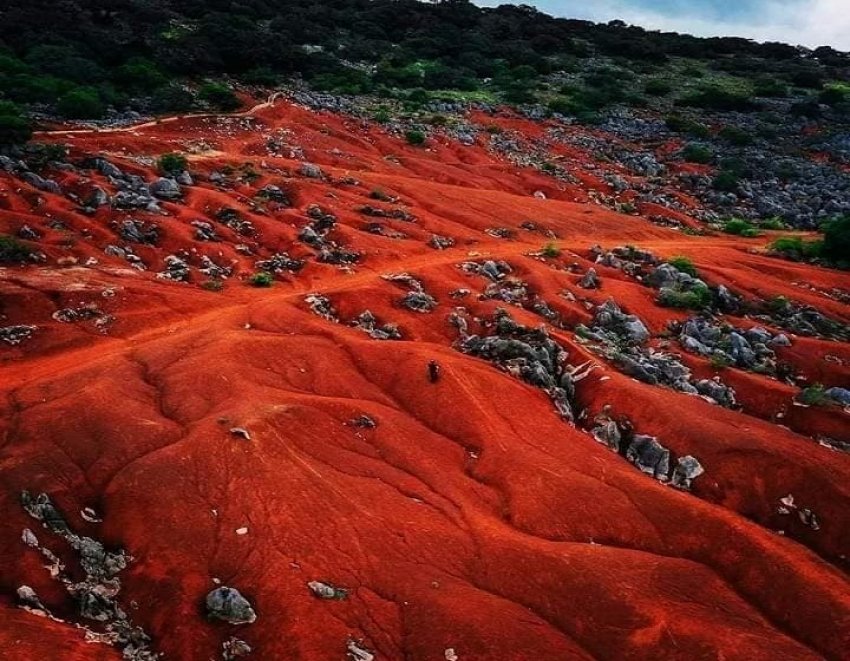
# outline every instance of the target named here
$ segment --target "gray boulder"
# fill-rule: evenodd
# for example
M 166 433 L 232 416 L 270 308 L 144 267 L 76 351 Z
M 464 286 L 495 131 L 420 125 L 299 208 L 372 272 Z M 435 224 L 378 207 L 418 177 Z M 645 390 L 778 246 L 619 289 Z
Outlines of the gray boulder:
M 248 600 L 237 590 L 233 588 L 223 586 L 215 589 L 208 593 L 206 600 L 207 613 L 209 617 L 226 621 L 231 624 L 246 624 L 253 623 L 257 618 L 255 611 Z
M 150 184 L 149 189 L 151 194 L 158 198 L 166 200 L 176 200 L 182 197 L 182 190 L 179 184 L 174 179 L 162 177 Z

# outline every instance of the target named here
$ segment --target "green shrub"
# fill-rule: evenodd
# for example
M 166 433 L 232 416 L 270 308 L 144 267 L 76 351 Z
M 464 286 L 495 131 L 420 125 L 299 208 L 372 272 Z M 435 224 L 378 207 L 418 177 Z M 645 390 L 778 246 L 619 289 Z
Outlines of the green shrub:
M 688 258 L 684 256 L 675 256 L 666 261 L 671 265 L 674 266 L 677 270 L 688 274 L 693 277 L 698 277 L 698 273 L 692 261 Z
M 806 241 L 798 236 L 778 237 L 771 245 L 771 249 L 782 254 L 787 257 L 795 260 L 814 259 L 820 257 L 823 252 L 824 241 L 820 240 Z
M 188 166 L 188 162 L 185 156 L 175 153 L 169 153 L 161 155 L 157 162 L 159 171 L 164 175 L 176 175 L 186 170 Z
M 545 244 L 541 250 L 541 254 L 546 257 L 553 258 L 559 257 L 562 251 L 554 243 L 550 242 Z
M 844 102 L 847 97 L 847 92 L 845 88 L 837 86 L 829 86 L 819 93 L 819 99 L 820 103 L 831 106 L 835 106 Z
M 405 132 L 405 138 L 408 144 L 415 146 L 421 146 L 425 144 L 427 137 L 425 133 L 419 130 L 412 129 Z
M 201 288 L 207 291 L 216 292 L 221 292 L 224 288 L 224 282 L 219 279 L 213 279 L 205 281 L 201 284 Z
M 376 110 L 373 116 L 373 120 L 378 123 L 383 124 L 391 122 L 392 116 L 387 108 L 380 108 Z
M 691 143 L 685 146 L 681 153 L 683 159 L 687 162 L 701 164 L 707 164 L 712 162 L 714 156 L 712 151 L 705 145 Z
M 711 356 L 709 360 L 711 367 L 717 370 L 721 370 L 726 368 L 733 364 L 733 362 L 726 354 L 722 353 L 716 353 Z
M 644 87 L 645 93 L 654 96 L 666 96 L 673 90 L 672 85 L 667 81 L 663 79 L 652 79 L 647 81 Z
M 763 229 L 772 230 L 784 230 L 789 228 L 779 217 L 775 217 L 769 219 L 763 220 L 759 222 L 759 226 Z
M 701 138 L 706 138 L 710 137 L 710 131 L 708 127 L 696 121 L 677 115 L 671 115 L 665 118 L 665 123 L 668 129 L 674 132 L 688 134 L 694 137 Z
M 131 89 L 145 92 L 149 92 L 166 85 L 169 79 L 157 68 L 155 64 L 146 58 L 135 57 L 129 59 L 126 63 L 116 69 L 114 76 L 115 81 Z
M 225 111 L 233 111 L 241 107 L 241 102 L 232 90 L 225 85 L 220 83 L 211 82 L 203 85 L 199 90 L 199 97 L 215 108 Z
M 720 87 L 712 86 L 707 86 L 698 91 L 690 93 L 676 103 L 682 106 L 721 111 L 750 111 L 758 107 L 749 95 L 739 91 L 734 91 Z
M 759 235 L 758 229 L 751 223 L 743 219 L 734 218 L 726 221 L 723 225 L 723 230 L 725 233 L 749 238 Z
M 151 96 L 152 109 L 157 112 L 177 112 L 187 110 L 193 107 L 194 101 L 192 94 L 178 84 L 168 84 L 156 89 Z
M 105 113 L 105 106 L 101 100 L 97 90 L 91 87 L 78 87 L 62 95 L 57 102 L 57 109 L 60 114 L 71 119 L 97 119 L 102 117 Z
M 739 184 L 739 176 L 735 173 L 729 170 L 723 170 L 717 174 L 713 180 L 712 185 L 714 189 L 723 192 L 737 192 Z
M 850 262 L 850 216 L 845 216 L 832 220 L 824 225 L 823 256 L 835 262 L 844 263 Z
M 32 137 L 32 130 L 29 122 L 21 113 L 17 106 L 7 101 L 0 101 L 0 147 L 26 143 Z
M 790 112 L 793 116 L 800 117 L 804 117 L 810 119 L 816 119 L 820 118 L 822 114 L 820 106 L 817 100 L 810 99 L 792 104 L 790 108 Z
M 30 258 L 34 251 L 29 245 L 20 241 L 14 237 L 0 234 L 0 263 L 7 264 L 15 264 L 25 262 Z
M 719 132 L 719 136 L 728 142 L 736 146 L 747 146 L 752 144 L 754 140 L 751 134 L 735 126 L 726 126 Z
M 788 87 L 782 82 L 772 78 L 761 78 L 755 81 L 754 88 L 754 93 L 757 97 L 778 98 L 785 98 L 788 94 Z
M 709 307 L 713 303 L 713 298 L 710 290 L 704 286 L 698 286 L 686 291 L 670 289 L 662 289 L 656 302 L 665 307 L 684 309 L 693 309 L 697 310 Z
M 272 274 L 265 272 L 258 272 L 249 277 L 249 283 L 253 286 L 259 288 L 266 288 L 271 287 L 274 281 L 274 278 Z
M 798 401 L 809 406 L 824 406 L 832 402 L 831 398 L 827 395 L 824 387 L 820 384 L 815 384 L 802 390 L 798 396 Z

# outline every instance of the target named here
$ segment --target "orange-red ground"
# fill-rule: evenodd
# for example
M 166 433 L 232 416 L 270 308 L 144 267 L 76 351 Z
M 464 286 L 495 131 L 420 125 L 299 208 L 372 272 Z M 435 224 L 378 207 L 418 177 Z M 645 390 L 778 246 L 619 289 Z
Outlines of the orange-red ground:
M 589 246 L 636 245 L 662 256 L 687 255 L 707 279 L 753 297 L 786 296 L 848 323 L 850 307 L 826 295 L 832 288 L 850 289 L 848 275 L 752 253 L 767 241 L 690 236 L 588 202 L 587 191 L 508 164 L 483 149 L 434 139 L 427 150 L 408 146 L 379 127 L 278 102 L 243 119 L 192 118 L 126 131 L 46 136 L 71 145 L 73 155 L 102 153 L 124 170 L 153 178 L 152 168 L 131 160 L 208 143 L 190 159 L 198 180 L 181 204 L 164 203 L 168 216 L 155 217 L 164 231 L 161 245 L 136 250 L 153 268 L 143 273 L 102 252 L 113 239 L 108 208 L 86 217 L 66 198 L 36 191 L 10 176 L 0 178 L 0 233 L 58 217 L 69 229 L 45 232 L 45 265 L 0 269 L 0 325 L 33 324 L 40 330 L 21 347 L 0 349 L 0 659 L 113 659 L 121 655 L 106 646 L 84 642 L 81 630 L 15 609 L 14 591 L 27 583 L 57 616 L 76 622 L 68 598 L 21 539 L 22 528 L 36 526 L 19 505 L 19 491 L 48 492 L 78 531 L 126 549 L 135 559 L 123 576 L 122 604 L 168 659 L 217 659 L 223 642 L 234 634 L 252 645 L 255 659 L 342 659 L 348 638 L 358 639 L 381 659 L 443 659 L 449 647 L 462 659 L 846 659 L 850 648 L 850 457 L 816 443 L 818 435 L 850 442 L 850 418 L 843 410 L 793 407 L 794 388 L 766 377 L 726 368 L 722 378 L 734 386 L 744 410 L 732 412 L 688 395 L 630 380 L 576 343 L 571 327 L 592 318 L 588 306 L 611 297 L 658 333 L 679 313 L 656 306 L 653 292 L 611 268 L 599 267 L 602 289 L 585 292 L 567 265 L 591 266 Z M 545 394 L 452 347 L 456 335 L 446 318 L 458 303 L 480 315 L 493 313 L 496 303 L 449 298 L 457 287 L 481 292 L 485 281 L 456 268 L 464 259 L 502 258 L 561 314 L 567 328 L 553 332 L 576 363 L 595 358 L 601 366 L 579 386 L 578 400 L 592 418 L 607 404 L 679 455 L 694 454 L 707 470 L 688 494 L 660 484 L 558 417 Z M 261 253 L 312 254 L 295 236 L 313 202 L 340 217 L 334 238 L 365 253 L 351 273 L 310 260 L 304 270 L 265 289 L 251 288 L 234 276 L 220 293 L 154 278 L 165 254 L 193 247 L 248 275 L 255 260 L 236 252 L 232 232 L 219 244 L 198 244 L 190 223 L 225 205 L 237 208 L 261 231 Z M 850 346 L 795 336 L 781 355 L 812 383 L 849 385 Z M 402 328 L 403 342 L 378 342 L 358 330 L 313 316 L 303 299 L 311 291 L 328 295 L 345 321 L 367 309 Z M 259 620 L 241 627 L 207 621 L 202 603 L 215 578 L 238 589 L 255 605 Z M 357 212 L 375 188 L 398 197 L 417 222 L 385 221 L 408 238 L 391 239 L 359 231 L 366 219 Z M 403 270 L 417 276 L 440 304 L 431 314 L 411 313 L 398 305 L 404 291 L 379 276 Z M 104 335 L 87 322 L 64 324 L 50 318 L 56 309 L 94 301 L 117 319 Z M 261 178 L 224 191 L 204 180 L 212 170 L 249 161 Z M 289 191 L 296 208 L 255 213 L 246 203 L 269 182 Z M 778 500 L 788 494 L 819 515 L 818 532 L 777 513 Z M 319 579 L 350 590 L 346 601 L 318 601 L 305 585 Z M 269 155 L 264 146 L 273 133 L 304 151 L 294 160 Z M 294 174 L 302 160 L 319 164 L 333 181 L 318 181 Z M 84 192 L 105 179 L 57 175 L 63 187 Z M 560 258 L 528 256 L 549 241 L 543 230 L 556 232 Z M 425 244 L 433 233 L 456 238 L 456 247 L 437 252 Z M 533 135 L 535 124 L 507 117 L 490 121 Z M 54 552 L 71 560 L 63 543 L 38 527 L 37 534 Z M 358 429 L 346 423 L 365 412 L 379 423 L 375 429 Z M 441 380 L 430 385 L 425 365 L 434 358 L 442 367 Z M 514 239 L 492 238 L 485 228 L 517 228 Z M 715 374 L 705 359 L 686 357 L 696 373 Z M 77 513 L 94 507 L 104 523 L 86 523 Z M 515 318 L 533 326 L 541 319 L 517 308 Z M 227 433 L 234 425 L 251 431 L 247 442 Z M 526 219 L 541 231 L 517 230 Z

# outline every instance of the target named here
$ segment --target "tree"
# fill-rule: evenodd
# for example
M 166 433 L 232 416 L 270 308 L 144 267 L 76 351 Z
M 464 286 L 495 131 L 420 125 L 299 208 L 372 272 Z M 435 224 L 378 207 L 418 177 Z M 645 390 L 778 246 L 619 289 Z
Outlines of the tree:
M 850 216 L 844 216 L 828 222 L 825 226 L 824 230 L 823 256 L 831 260 L 841 262 L 850 262 Z
M 64 116 L 71 119 L 94 119 L 102 117 L 105 113 L 105 108 L 96 89 L 89 87 L 78 87 L 66 93 L 60 97 L 57 103 L 57 110 Z
M 27 142 L 31 138 L 32 132 L 29 122 L 21 113 L 17 106 L 7 101 L 0 101 L 0 147 L 22 144 Z
M 211 82 L 204 85 L 199 89 L 199 97 L 215 108 L 225 111 L 232 111 L 241 107 L 241 102 L 232 90 L 224 84 Z

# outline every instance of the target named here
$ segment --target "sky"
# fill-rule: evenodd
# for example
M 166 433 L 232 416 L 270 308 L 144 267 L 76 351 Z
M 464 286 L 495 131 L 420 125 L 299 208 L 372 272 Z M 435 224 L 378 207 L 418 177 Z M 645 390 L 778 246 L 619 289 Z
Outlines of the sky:
M 511 3 L 532 5 L 551 15 L 605 22 L 616 19 L 647 28 L 688 33 L 700 36 L 741 36 L 763 41 L 775 41 L 811 47 L 829 45 L 841 50 L 850 51 L 850 0 L 524 0 Z M 472 0 L 482 6 L 496 6 L 513 0 Z

